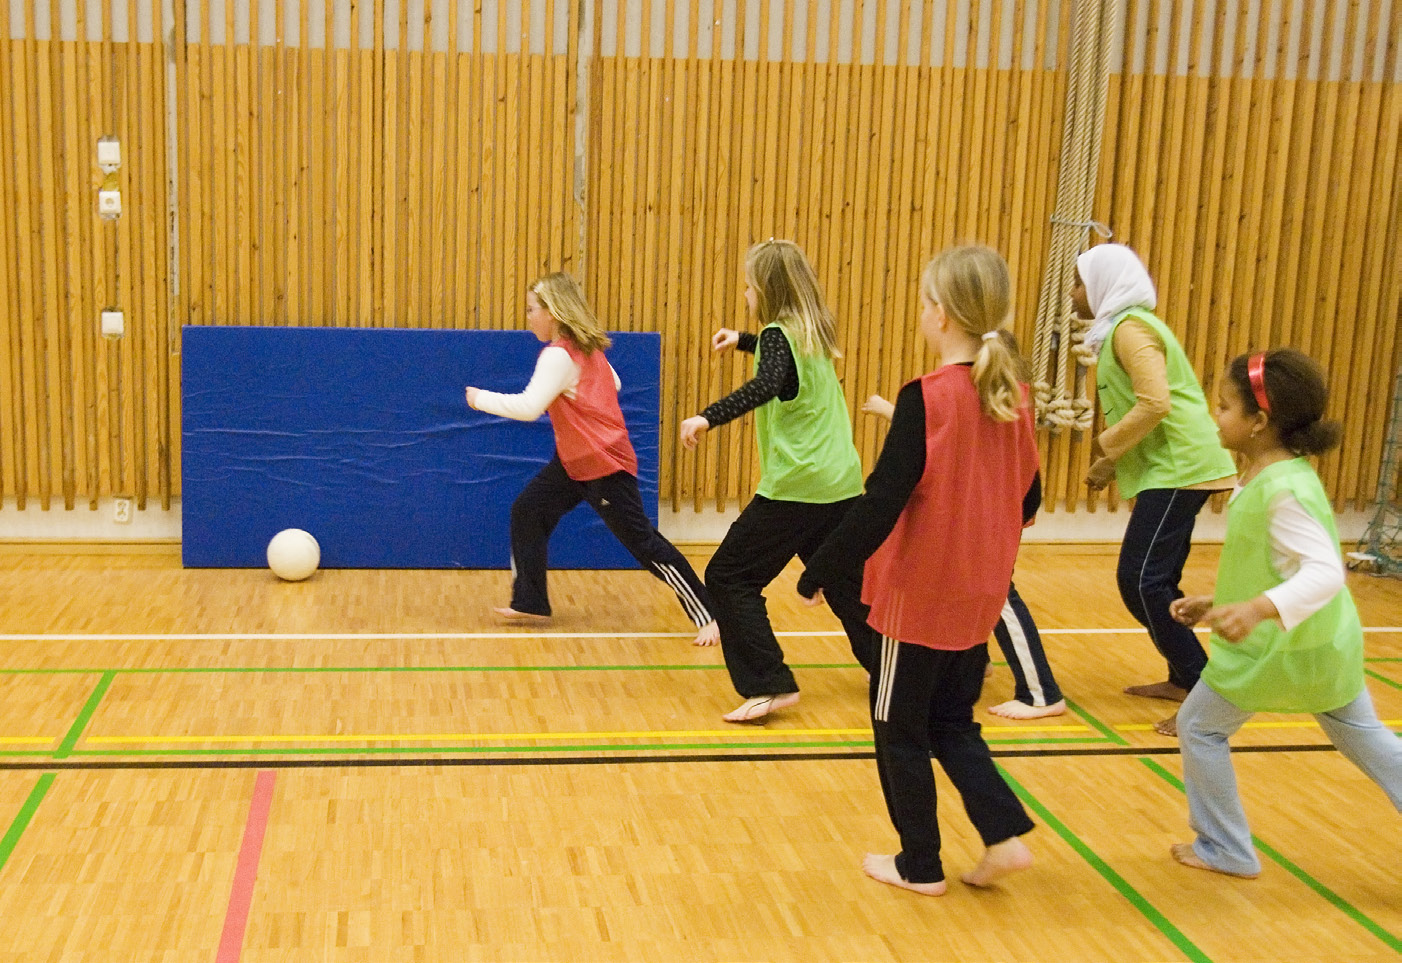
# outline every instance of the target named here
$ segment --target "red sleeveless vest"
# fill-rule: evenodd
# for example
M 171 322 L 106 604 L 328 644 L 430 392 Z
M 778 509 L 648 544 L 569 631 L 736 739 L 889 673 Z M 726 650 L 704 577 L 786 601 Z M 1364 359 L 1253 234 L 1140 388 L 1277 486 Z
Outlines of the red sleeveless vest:
M 569 340 L 562 338 L 550 343 L 566 350 L 581 372 L 574 400 L 561 393 L 547 409 L 555 435 L 557 451 L 568 476 L 577 481 L 590 481 L 623 471 L 636 476 L 638 469 L 637 458 L 629 437 L 619 403 L 612 370 L 602 350 L 596 350 L 586 355 Z
M 872 606 L 868 624 L 890 638 L 944 650 L 965 650 L 987 641 L 999 619 L 1008 593 L 1022 529 L 1022 501 L 1039 467 L 1030 405 L 1025 404 L 1015 422 L 996 422 L 983 413 L 969 367 L 950 364 L 920 378 L 926 411 L 926 468 L 890 535 L 866 563 L 862 599 Z

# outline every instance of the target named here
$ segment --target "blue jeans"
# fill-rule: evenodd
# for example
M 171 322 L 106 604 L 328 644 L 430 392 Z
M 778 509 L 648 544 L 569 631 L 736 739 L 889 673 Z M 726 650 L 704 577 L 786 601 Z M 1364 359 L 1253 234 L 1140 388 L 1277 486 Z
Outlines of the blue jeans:
M 1139 492 L 1128 522 L 1119 558 L 1117 578 L 1122 600 L 1135 619 L 1146 628 L 1155 647 L 1168 663 L 1168 682 L 1191 691 L 1207 661 L 1207 654 L 1192 629 L 1178 623 L 1169 613 L 1171 602 L 1183 596 L 1179 585 L 1197 515 L 1213 492 L 1203 490 L 1152 489 Z
M 1238 792 L 1228 739 L 1254 714 L 1241 709 L 1199 681 L 1176 714 L 1191 828 L 1198 834 L 1192 846 L 1197 856 L 1214 868 L 1233 874 L 1254 874 L 1261 870 Z M 1379 722 L 1367 690 L 1344 707 L 1313 715 L 1334 746 L 1385 791 L 1395 808 L 1402 812 L 1402 741 Z

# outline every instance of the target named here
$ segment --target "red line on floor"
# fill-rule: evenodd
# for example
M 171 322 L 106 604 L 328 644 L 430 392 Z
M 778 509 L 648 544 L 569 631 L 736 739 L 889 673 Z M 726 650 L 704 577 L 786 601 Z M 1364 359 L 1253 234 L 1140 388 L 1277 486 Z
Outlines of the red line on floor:
M 270 808 L 275 775 L 275 771 L 265 770 L 257 774 L 249 813 L 236 868 L 228 909 L 215 963 L 236 963 L 240 958 Z

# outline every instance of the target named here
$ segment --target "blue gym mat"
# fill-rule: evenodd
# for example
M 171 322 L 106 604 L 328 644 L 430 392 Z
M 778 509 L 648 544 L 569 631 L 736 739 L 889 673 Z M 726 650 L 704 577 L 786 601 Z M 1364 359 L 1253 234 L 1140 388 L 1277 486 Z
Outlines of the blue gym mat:
M 323 568 L 509 568 L 509 509 L 517 494 L 553 453 L 553 435 L 547 418 L 524 424 L 468 409 L 463 390 L 468 385 L 509 393 L 524 389 L 542 345 L 529 332 L 379 329 L 186 326 L 183 331 L 182 402 L 182 560 L 187 567 L 265 567 L 267 542 L 282 528 L 306 529 L 319 541 Z M 619 398 L 639 460 L 639 481 L 645 507 L 655 525 L 657 516 L 660 337 L 657 333 L 618 333 L 607 355 L 624 384 Z M 550 543 L 550 565 L 559 568 L 636 568 L 636 563 L 583 503 L 563 520 Z

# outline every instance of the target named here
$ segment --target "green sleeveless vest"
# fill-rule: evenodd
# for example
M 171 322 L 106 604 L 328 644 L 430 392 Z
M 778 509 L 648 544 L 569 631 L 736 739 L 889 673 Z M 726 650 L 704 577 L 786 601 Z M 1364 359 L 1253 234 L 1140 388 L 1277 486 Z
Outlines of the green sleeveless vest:
M 806 356 L 797 349 L 792 338 L 782 325 L 772 324 L 784 333 L 794 358 L 799 382 L 798 395 L 790 401 L 773 398 L 755 410 L 761 475 L 757 493 L 771 499 L 817 504 L 832 503 L 860 495 L 864 489 L 860 457 L 855 448 L 845 398 L 831 359 L 822 353 Z M 758 371 L 761 350 L 757 345 L 754 369 Z
M 1363 639 L 1359 617 L 1348 588 L 1343 589 L 1318 611 L 1288 632 L 1275 620 L 1264 621 L 1238 643 L 1211 636 L 1209 662 L 1201 676 L 1203 683 L 1246 712 L 1325 712 L 1344 706 L 1359 696 L 1364 687 Z M 1324 526 L 1337 546 L 1338 537 L 1329 501 L 1310 463 L 1302 457 L 1270 465 L 1239 491 L 1228 507 L 1228 525 L 1220 561 L 1214 603 L 1218 605 L 1247 601 L 1285 580 L 1272 566 L 1269 535 L 1269 508 L 1276 498 L 1288 492 L 1294 496 L 1311 516 Z
M 1233 475 L 1236 469 L 1230 454 L 1222 448 L 1202 388 L 1186 356 L 1174 335 L 1161 320 L 1144 308 L 1135 307 L 1122 312 L 1114 321 L 1100 351 L 1097 367 L 1097 393 L 1108 426 L 1114 425 L 1126 415 L 1136 400 L 1130 377 L 1115 357 L 1113 347 L 1114 332 L 1128 315 L 1147 323 L 1165 347 L 1171 410 L 1138 445 L 1123 454 L 1116 462 L 1116 477 L 1122 497 L 1129 498 L 1144 490 L 1182 488 Z

